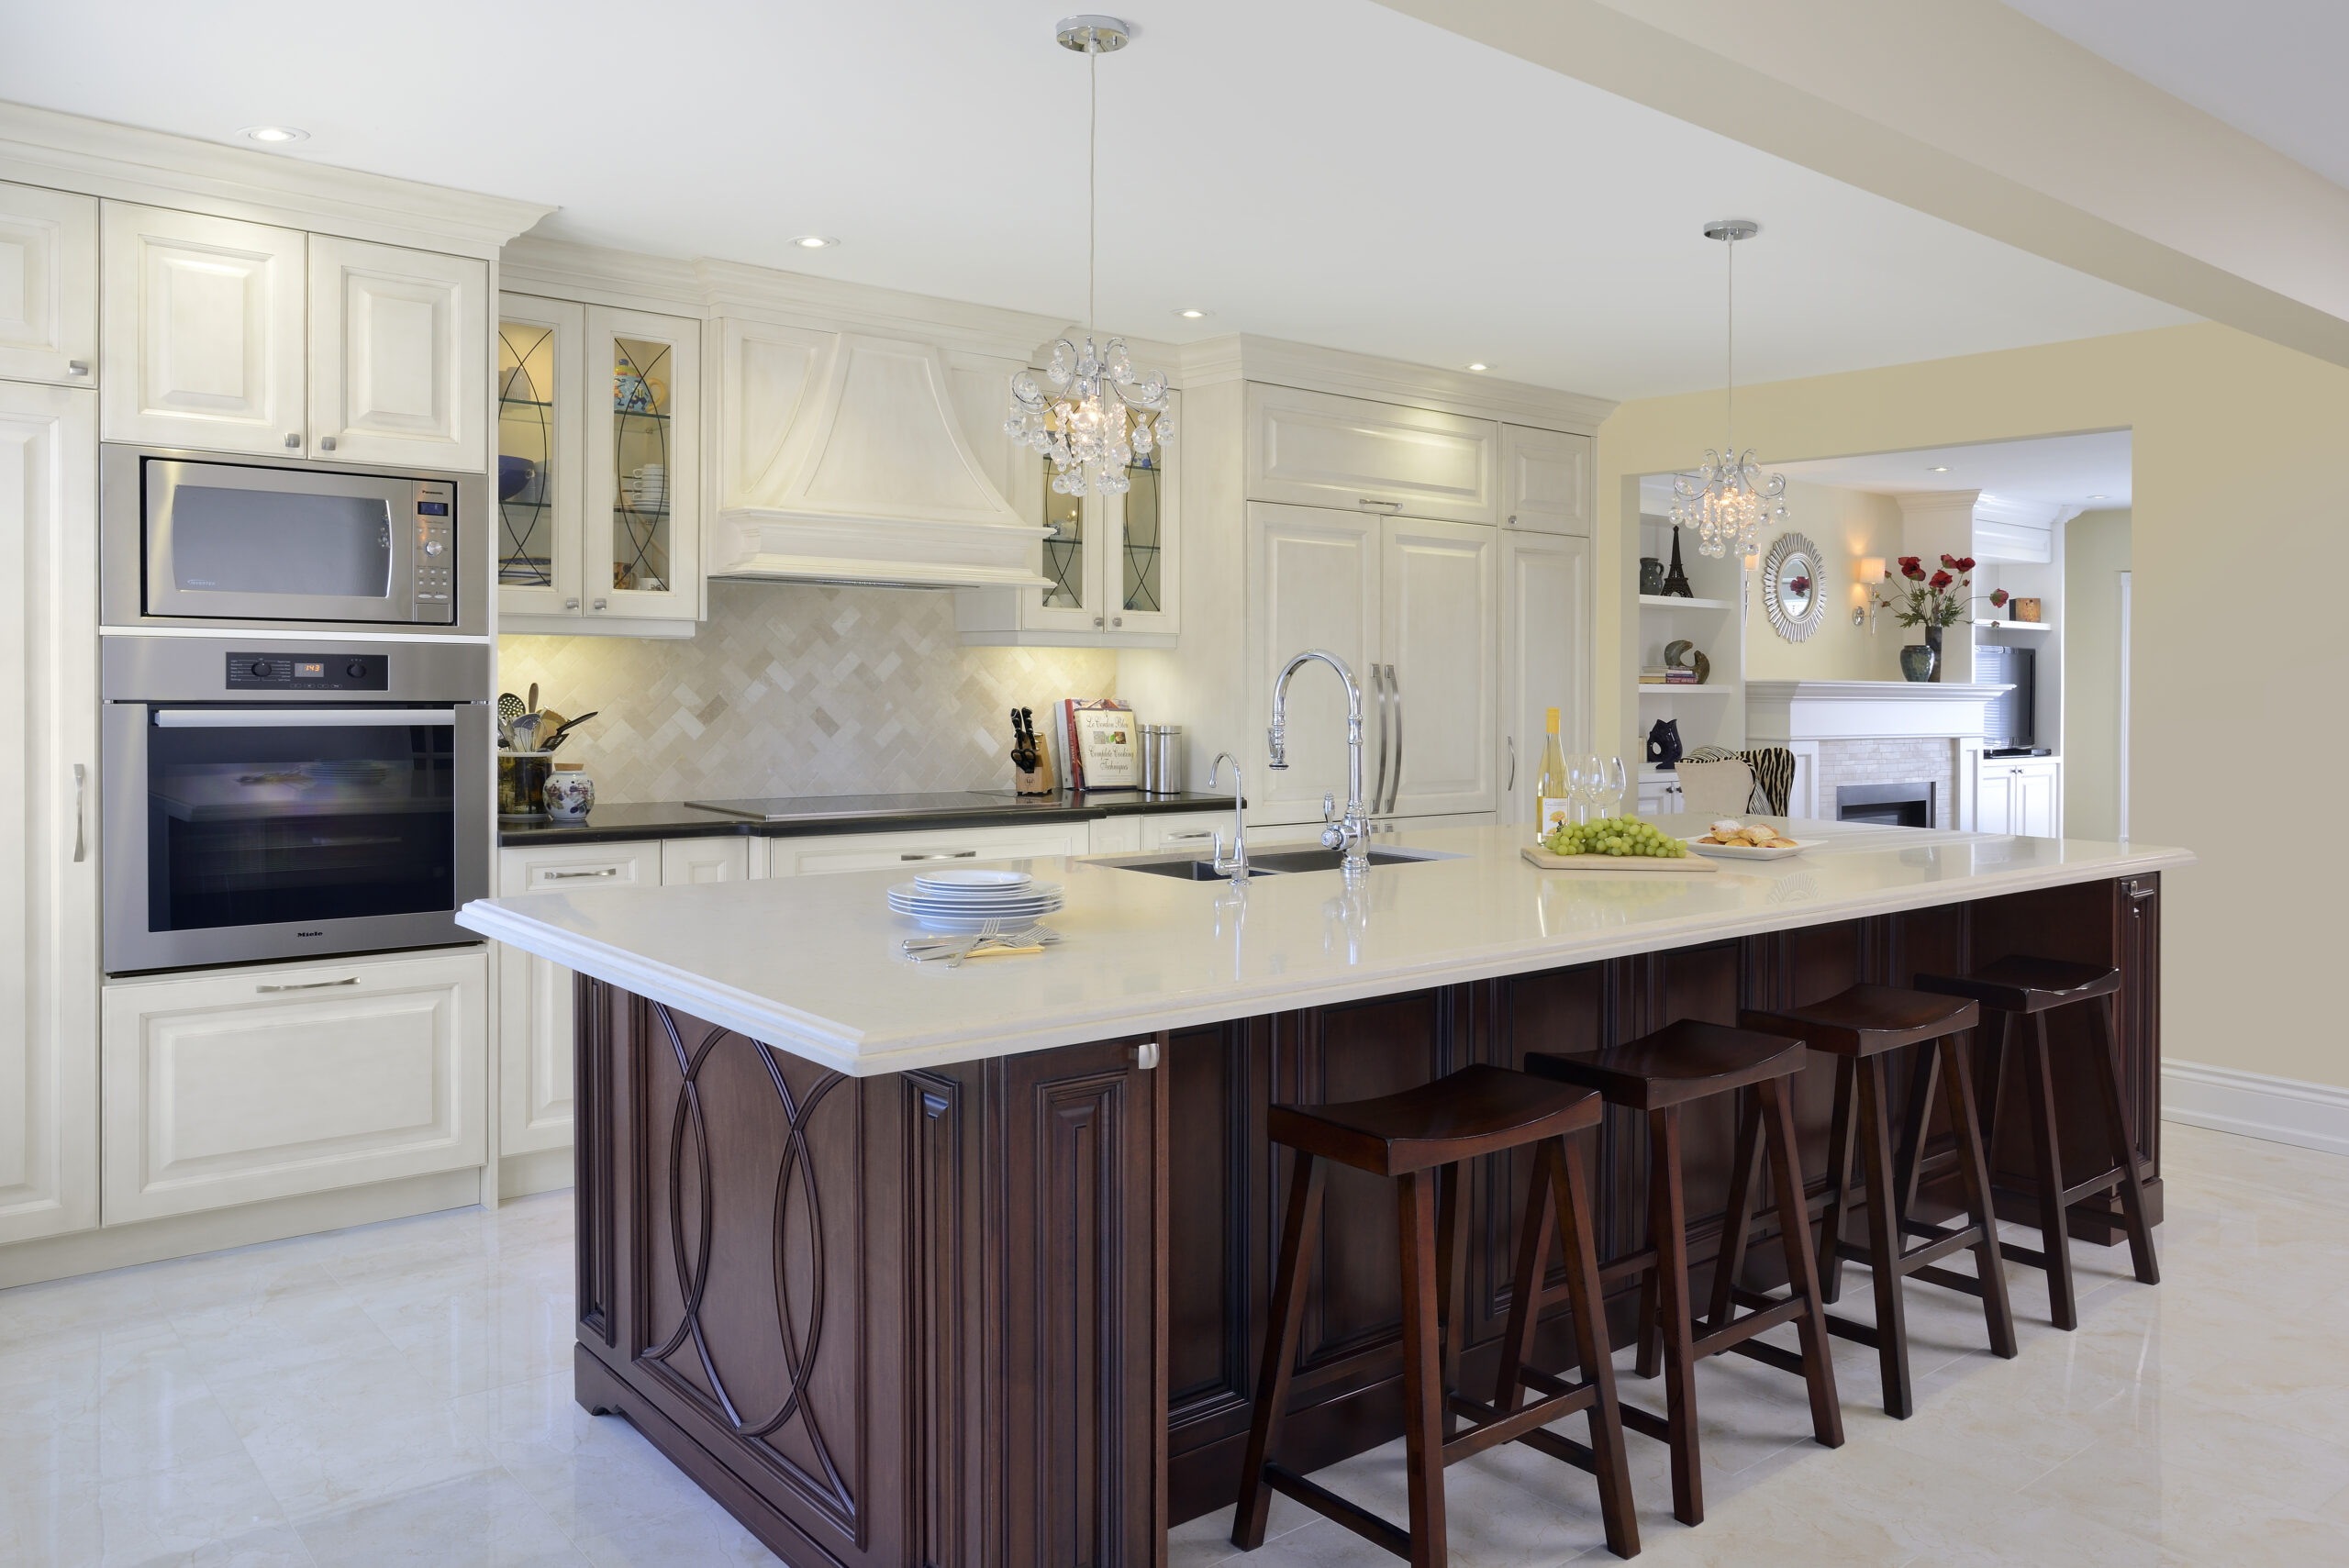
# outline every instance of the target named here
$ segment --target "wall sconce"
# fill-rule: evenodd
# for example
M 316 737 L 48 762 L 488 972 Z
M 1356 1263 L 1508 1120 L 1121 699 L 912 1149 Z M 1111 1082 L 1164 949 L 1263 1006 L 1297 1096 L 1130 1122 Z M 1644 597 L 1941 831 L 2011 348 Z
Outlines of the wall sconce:
M 1865 606 L 1854 609 L 1853 624 L 1856 626 L 1865 622 L 1871 635 L 1875 633 L 1877 605 L 1875 595 L 1876 590 L 1887 577 L 1886 559 L 1878 557 L 1862 557 L 1855 562 L 1855 579 L 1862 587 L 1865 596 Z

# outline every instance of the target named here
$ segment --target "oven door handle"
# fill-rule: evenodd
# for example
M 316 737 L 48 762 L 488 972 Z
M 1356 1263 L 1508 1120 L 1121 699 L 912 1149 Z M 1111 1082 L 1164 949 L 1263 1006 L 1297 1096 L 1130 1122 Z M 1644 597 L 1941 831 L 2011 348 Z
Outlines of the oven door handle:
M 152 715 L 155 727 L 168 728 L 247 728 L 453 726 L 458 711 L 451 708 L 325 708 L 290 707 L 280 709 L 260 708 L 156 708 Z

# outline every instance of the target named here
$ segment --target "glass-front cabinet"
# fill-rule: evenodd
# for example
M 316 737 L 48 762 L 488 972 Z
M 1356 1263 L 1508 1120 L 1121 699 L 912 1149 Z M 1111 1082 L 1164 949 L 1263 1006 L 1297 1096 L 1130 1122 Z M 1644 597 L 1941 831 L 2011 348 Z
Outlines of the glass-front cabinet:
M 689 635 L 701 610 L 698 402 L 700 324 L 688 318 L 508 294 L 502 295 L 498 334 L 500 627 L 508 631 L 606 632 L 621 635 Z
M 1049 582 L 1041 589 L 966 592 L 958 606 L 958 622 L 965 643 L 1030 643 L 1045 645 L 1172 646 L 1179 626 L 1175 575 L 1176 514 L 1175 469 L 1180 458 L 1155 443 L 1128 468 L 1129 489 L 1119 495 L 1072 496 L 1052 489 L 1052 461 L 1025 449 L 1014 449 L 1010 460 L 1019 469 L 1008 497 L 1048 530 L 1041 544 L 1039 571 Z

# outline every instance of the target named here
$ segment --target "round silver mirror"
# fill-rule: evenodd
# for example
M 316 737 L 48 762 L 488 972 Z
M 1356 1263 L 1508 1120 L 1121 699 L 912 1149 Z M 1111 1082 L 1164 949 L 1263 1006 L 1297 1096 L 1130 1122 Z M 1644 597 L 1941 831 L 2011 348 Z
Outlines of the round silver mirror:
M 1780 536 L 1770 548 L 1762 568 L 1762 598 L 1774 631 L 1789 641 L 1806 641 L 1819 624 L 1823 603 L 1819 550 L 1806 536 L 1792 532 Z

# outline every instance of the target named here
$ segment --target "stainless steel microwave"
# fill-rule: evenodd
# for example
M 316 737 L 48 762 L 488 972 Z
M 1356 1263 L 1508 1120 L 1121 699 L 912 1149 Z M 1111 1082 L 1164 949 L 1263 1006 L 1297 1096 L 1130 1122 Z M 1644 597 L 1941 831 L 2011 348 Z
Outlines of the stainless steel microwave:
M 196 627 L 226 629 L 298 626 L 306 629 L 406 628 L 478 634 L 485 632 L 486 478 L 464 473 L 387 472 L 306 462 L 277 462 L 107 444 L 100 456 L 105 624 L 117 628 Z

